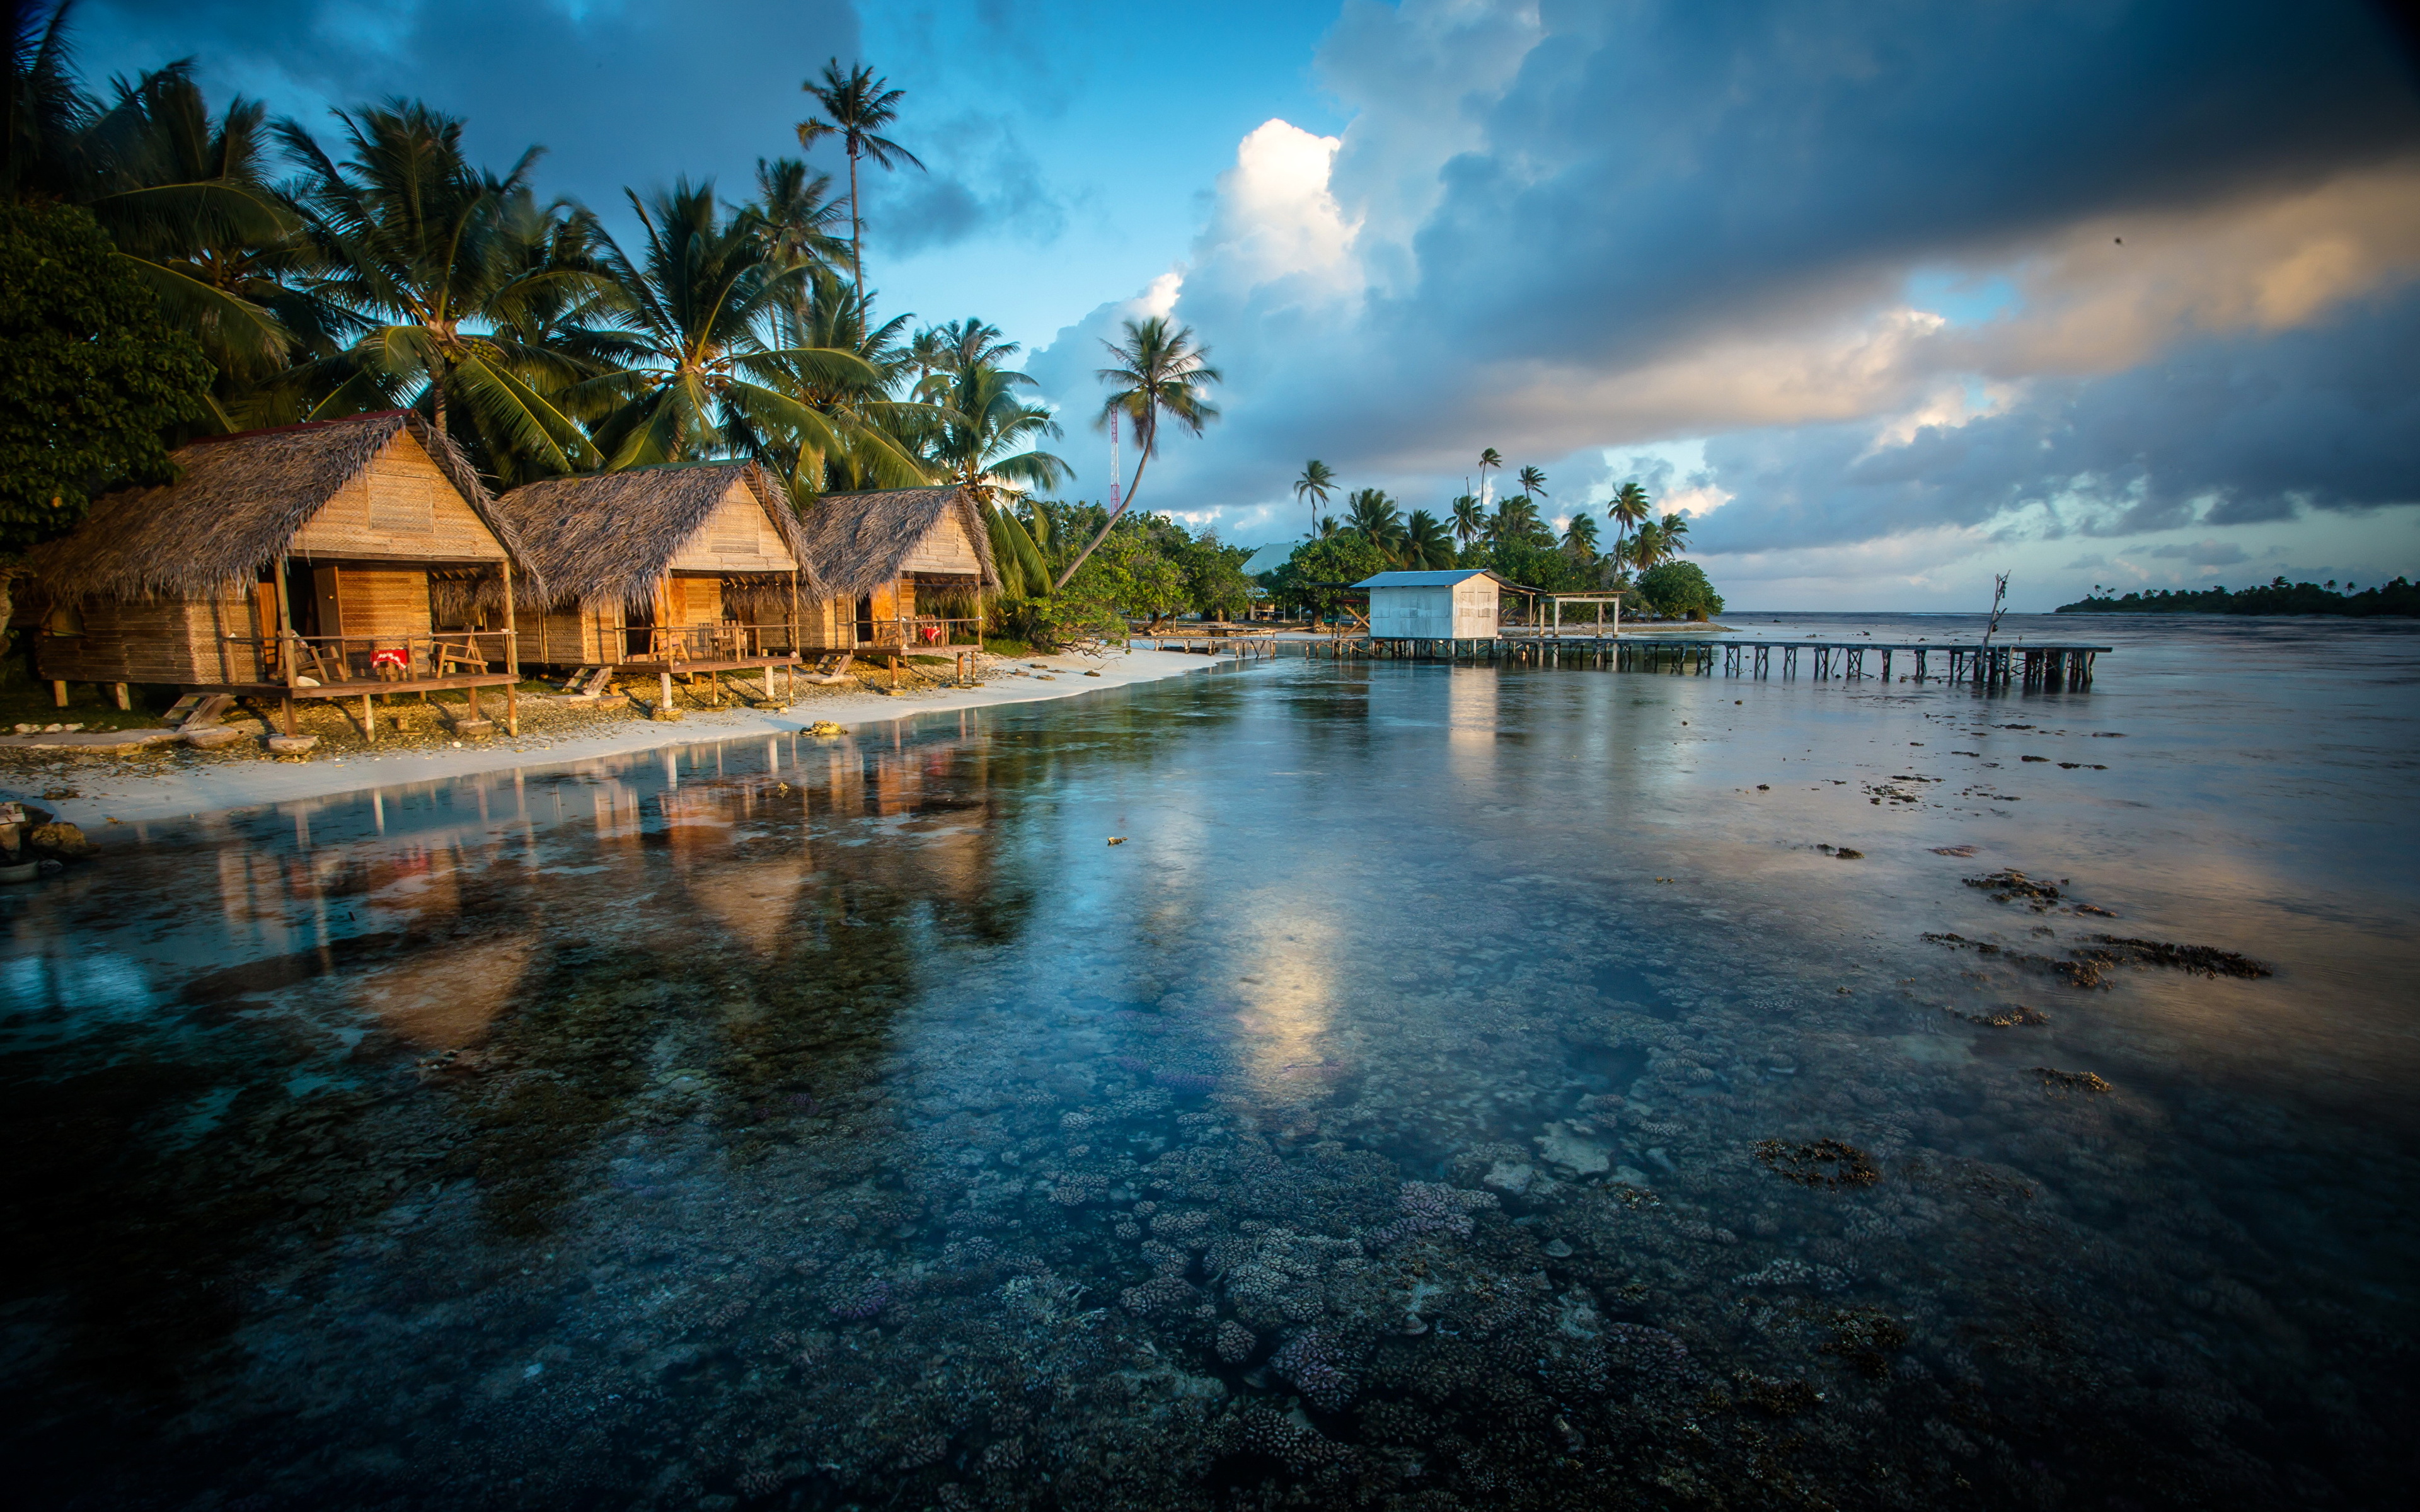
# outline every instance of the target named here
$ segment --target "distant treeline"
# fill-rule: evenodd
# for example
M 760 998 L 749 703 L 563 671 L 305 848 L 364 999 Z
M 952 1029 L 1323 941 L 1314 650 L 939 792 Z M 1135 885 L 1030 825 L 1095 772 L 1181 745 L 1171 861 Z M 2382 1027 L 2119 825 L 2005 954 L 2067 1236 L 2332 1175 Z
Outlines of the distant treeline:
M 2223 587 L 2195 591 L 2162 591 L 2089 597 L 2058 607 L 2057 613 L 2206 613 L 2242 615 L 2420 616 L 2420 588 L 2399 576 L 2387 584 L 2357 592 L 2336 590 L 2336 584 L 2289 583 L 2280 576 L 2268 584 L 2234 592 Z

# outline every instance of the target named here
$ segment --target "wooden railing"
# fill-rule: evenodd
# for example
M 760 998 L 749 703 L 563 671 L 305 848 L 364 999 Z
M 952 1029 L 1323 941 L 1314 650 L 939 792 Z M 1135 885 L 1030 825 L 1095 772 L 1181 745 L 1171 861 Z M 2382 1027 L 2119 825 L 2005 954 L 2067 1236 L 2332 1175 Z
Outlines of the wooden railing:
M 509 675 L 516 670 L 515 631 L 464 631 L 387 636 L 225 636 L 225 642 L 253 648 L 265 681 L 320 687 L 386 684 L 461 676 Z
M 868 621 L 856 621 L 861 632 L 860 644 L 929 646 L 937 648 L 958 642 L 962 634 L 968 643 L 981 644 L 982 620 L 973 618 L 958 619 L 929 616 L 915 616 L 873 620 L 870 625 L 870 641 L 867 636 Z
M 787 624 L 742 624 L 734 622 L 705 625 L 646 627 L 631 626 L 628 635 L 644 630 L 647 638 L 645 653 L 630 652 L 628 659 L 670 663 L 727 660 L 797 655 L 800 643 L 794 625 Z

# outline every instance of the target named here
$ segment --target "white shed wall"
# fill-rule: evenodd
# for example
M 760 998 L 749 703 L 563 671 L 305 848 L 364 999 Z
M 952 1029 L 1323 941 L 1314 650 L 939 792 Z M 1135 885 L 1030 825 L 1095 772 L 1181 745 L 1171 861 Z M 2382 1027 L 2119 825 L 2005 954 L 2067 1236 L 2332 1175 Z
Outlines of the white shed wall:
M 1477 578 L 1457 585 L 1372 588 L 1371 634 L 1379 639 L 1489 639 L 1497 636 L 1497 586 L 1492 579 Z

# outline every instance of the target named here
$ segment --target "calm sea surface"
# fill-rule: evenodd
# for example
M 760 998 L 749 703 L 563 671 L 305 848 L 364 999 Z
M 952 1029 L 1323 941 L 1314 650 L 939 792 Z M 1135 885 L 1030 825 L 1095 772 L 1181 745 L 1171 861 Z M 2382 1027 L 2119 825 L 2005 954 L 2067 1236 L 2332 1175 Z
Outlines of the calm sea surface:
M 0 897 L 0 1443 L 17 1505 L 81 1508 L 962 1506 L 2378 1506 L 2408 1504 L 2420 1357 L 2420 625 L 2068 618 L 2010 620 L 2003 635 L 2114 645 L 2087 693 L 1401 664 L 1263 663 L 1052 703 L 918 718 L 842 739 L 760 738 L 108 832 L 98 862 Z M 1740 635 L 1973 640 L 1971 618 L 1739 615 Z

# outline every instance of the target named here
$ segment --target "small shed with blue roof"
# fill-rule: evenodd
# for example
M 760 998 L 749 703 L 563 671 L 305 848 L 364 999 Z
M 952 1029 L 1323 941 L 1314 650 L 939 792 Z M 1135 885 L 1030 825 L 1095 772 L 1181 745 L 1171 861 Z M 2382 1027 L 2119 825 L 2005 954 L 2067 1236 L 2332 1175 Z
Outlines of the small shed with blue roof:
M 1370 635 L 1374 640 L 1492 640 L 1499 636 L 1499 594 L 1520 589 L 1489 569 L 1468 569 L 1381 572 L 1352 586 L 1370 593 Z

